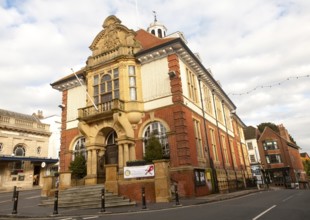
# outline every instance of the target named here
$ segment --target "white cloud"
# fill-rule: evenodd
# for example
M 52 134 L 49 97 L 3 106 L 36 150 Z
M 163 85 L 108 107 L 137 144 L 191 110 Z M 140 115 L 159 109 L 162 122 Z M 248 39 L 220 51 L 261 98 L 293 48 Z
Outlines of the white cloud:
M 78 69 L 84 65 L 87 58 L 90 54 L 89 45 L 102 28 L 102 23 L 107 16 L 114 14 L 121 19 L 123 24 L 131 29 L 146 28 L 154 20 L 152 11 L 157 11 L 157 19 L 168 27 L 168 32 L 183 31 L 193 52 L 199 53 L 206 68 L 211 68 L 216 80 L 220 80 L 223 87 L 237 106 L 238 114 L 247 125 L 256 125 L 263 122 L 283 123 L 301 147 L 310 154 L 310 141 L 308 132 L 310 100 L 309 77 L 287 80 L 287 78 L 310 74 L 310 65 L 308 61 L 310 54 L 310 28 L 308 24 L 310 19 L 310 1 L 306 0 L 291 1 L 287 0 L 234 0 L 194 0 L 190 1 L 168 0 L 143 1 L 139 0 L 118 0 L 114 1 L 102 0 L 44 0 L 7 1 L 0 0 L 0 71 L 1 75 L 0 82 L 2 94 L 1 101 L 1 108 L 30 114 L 42 108 L 46 115 L 60 113 L 58 105 L 61 101 L 61 93 L 51 88 L 49 84 L 70 73 L 70 68 Z M 270 88 L 256 86 L 275 85 Z M 230 95 L 233 93 L 242 93 L 242 95 Z M 281 85 L 275 86 L 278 81 Z

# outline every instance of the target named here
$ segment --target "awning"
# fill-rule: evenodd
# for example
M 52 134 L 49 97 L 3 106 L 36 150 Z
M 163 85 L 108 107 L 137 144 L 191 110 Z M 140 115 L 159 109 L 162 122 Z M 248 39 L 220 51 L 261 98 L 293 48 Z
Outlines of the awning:
M 52 163 L 56 163 L 60 160 L 56 159 L 43 157 L 26 157 L 10 156 L 6 156 L 0 155 L 0 161 L 24 161 L 39 162 Z

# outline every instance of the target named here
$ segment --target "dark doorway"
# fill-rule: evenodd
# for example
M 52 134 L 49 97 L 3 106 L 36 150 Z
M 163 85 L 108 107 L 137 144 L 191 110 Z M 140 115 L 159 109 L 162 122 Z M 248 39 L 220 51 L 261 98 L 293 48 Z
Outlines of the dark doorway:
M 34 169 L 33 180 L 33 185 L 35 186 L 39 185 L 40 176 L 41 166 L 39 165 L 34 165 Z

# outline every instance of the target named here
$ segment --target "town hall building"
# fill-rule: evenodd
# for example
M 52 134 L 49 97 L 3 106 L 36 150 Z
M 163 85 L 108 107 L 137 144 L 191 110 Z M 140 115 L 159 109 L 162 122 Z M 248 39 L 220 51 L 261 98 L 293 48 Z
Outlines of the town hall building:
M 199 57 L 190 50 L 182 33 L 178 32 L 168 35 L 166 27 L 156 20 L 146 30 L 142 29 L 135 31 L 124 26 L 118 18 L 112 15 L 105 19 L 102 30 L 96 36 L 90 46 L 91 54 L 87 59 L 85 67 L 52 83 L 51 86 L 62 93 L 62 125 L 60 159 L 60 187 L 68 184 L 69 166 L 77 153 L 84 155 L 87 162 L 87 174 L 84 180 L 85 185 L 102 184 L 119 194 L 125 195 L 133 199 L 139 187 L 143 185 L 155 199 L 158 192 L 151 177 L 144 178 L 128 179 L 124 178 L 124 170 L 129 162 L 143 160 L 148 142 L 153 135 L 161 143 L 163 158 L 166 164 L 169 185 L 178 185 L 180 196 L 199 196 L 217 192 L 226 192 L 245 188 L 248 180 L 252 177 L 243 132 L 244 124 L 236 113 L 236 107 L 208 69 L 204 67 Z M 114 179 L 110 181 L 111 175 Z

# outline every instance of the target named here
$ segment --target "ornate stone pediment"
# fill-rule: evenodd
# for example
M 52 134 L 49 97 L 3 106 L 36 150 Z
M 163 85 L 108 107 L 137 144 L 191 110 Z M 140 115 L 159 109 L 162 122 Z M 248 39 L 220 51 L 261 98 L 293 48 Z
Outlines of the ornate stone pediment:
M 88 65 L 92 65 L 109 60 L 121 55 L 132 55 L 141 49 L 141 46 L 139 42 L 135 40 L 136 32 L 132 30 L 121 24 L 121 21 L 116 17 L 112 15 L 105 19 L 103 26 L 103 30 L 96 36 L 91 45 L 90 48 L 92 51 L 92 56 L 88 60 Z

